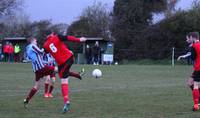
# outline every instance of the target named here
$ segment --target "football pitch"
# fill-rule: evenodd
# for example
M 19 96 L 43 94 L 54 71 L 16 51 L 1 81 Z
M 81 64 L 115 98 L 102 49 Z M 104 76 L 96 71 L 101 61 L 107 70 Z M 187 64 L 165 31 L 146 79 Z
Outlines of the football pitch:
M 43 98 L 43 91 L 44 89 L 43 85 L 38 93 L 34 96 L 29 105 L 28 110 L 23 108 L 23 100 L 33 85 L 34 79 L 34 75 L 31 68 L 31 64 L 0 64 L 0 118 L 196 118 L 200 116 L 200 112 L 191 112 L 193 102 L 191 92 L 186 85 L 185 82 L 192 71 L 192 66 L 181 65 L 173 67 L 164 65 L 128 65 L 106 66 L 80 65 L 73 65 L 71 70 L 81 70 L 81 68 L 85 68 L 86 74 L 83 80 L 78 80 L 74 78 L 70 78 L 70 91 L 71 109 L 70 113 L 62 114 L 63 102 L 60 91 L 60 81 L 57 77 L 54 93 L 54 98 Z M 103 78 L 96 79 L 91 76 L 92 70 L 96 68 L 102 69 Z

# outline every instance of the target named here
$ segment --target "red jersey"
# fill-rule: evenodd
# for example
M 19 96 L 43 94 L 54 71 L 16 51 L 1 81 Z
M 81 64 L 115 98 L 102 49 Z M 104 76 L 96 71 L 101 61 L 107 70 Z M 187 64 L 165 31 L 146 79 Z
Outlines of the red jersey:
M 65 40 L 67 41 L 71 41 L 80 42 L 80 39 L 78 38 L 76 38 L 72 36 L 65 36 L 55 35 L 51 34 L 51 35 L 47 37 L 47 39 L 44 44 L 43 47 L 45 50 L 46 51 L 51 54 L 54 58 L 58 65 L 60 65 L 66 62 L 72 55 L 72 53 L 67 47 L 64 43 L 63 41 Z
M 195 72 L 196 71 L 200 71 L 200 42 L 197 42 L 193 44 L 192 48 L 194 49 L 195 56 L 194 60 L 195 58 L 194 62 L 195 60 L 194 67 Z

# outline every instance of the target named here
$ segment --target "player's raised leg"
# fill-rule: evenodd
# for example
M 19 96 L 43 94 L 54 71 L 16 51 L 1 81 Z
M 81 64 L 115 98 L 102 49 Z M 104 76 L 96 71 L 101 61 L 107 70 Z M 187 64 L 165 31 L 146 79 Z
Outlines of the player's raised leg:
M 70 70 L 69 72 L 69 76 L 70 76 L 80 79 L 81 81 L 84 75 L 85 75 L 85 71 L 83 67 L 81 71 L 82 72 L 76 73 L 78 72 L 74 72 Z

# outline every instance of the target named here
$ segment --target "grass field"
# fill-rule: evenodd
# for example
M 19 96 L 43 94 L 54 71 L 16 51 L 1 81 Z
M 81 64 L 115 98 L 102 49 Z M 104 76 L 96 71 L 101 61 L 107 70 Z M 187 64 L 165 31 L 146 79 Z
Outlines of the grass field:
M 24 109 L 23 104 L 23 100 L 33 85 L 34 79 L 34 75 L 31 69 L 31 64 L 0 64 L 0 118 L 196 118 L 200 117 L 200 112 L 192 112 L 191 110 L 193 102 L 192 101 L 191 91 L 185 86 L 185 81 L 192 71 L 192 67 L 180 65 L 173 68 L 170 66 L 154 65 L 129 65 L 107 66 L 98 66 L 103 72 L 103 77 L 100 79 L 96 79 L 91 76 L 91 71 L 97 66 L 87 65 L 73 65 L 72 69 L 79 70 L 84 67 L 87 73 L 84 79 L 80 81 L 73 78 L 70 79 L 70 87 L 71 109 L 70 113 L 63 114 L 61 113 L 63 105 L 63 102 L 60 91 L 60 81 L 58 78 L 56 82 L 56 87 L 54 91 L 54 99 L 47 99 L 43 98 L 43 86 L 41 89 L 33 98 L 29 106 L 29 110 Z

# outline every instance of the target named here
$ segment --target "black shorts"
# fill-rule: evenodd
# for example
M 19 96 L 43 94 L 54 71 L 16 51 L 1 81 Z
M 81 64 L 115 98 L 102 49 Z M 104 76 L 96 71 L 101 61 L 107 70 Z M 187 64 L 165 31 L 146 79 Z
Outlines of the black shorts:
M 69 71 L 71 67 L 74 62 L 74 57 L 72 56 L 63 64 L 58 66 L 58 71 L 60 79 L 61 78 L 67 78 L 69 75 Z
M 200 71 L 194 71 L 192 74 L 192 79 L 193 77 L 194 81 L 199 82 L 200 80 Z

